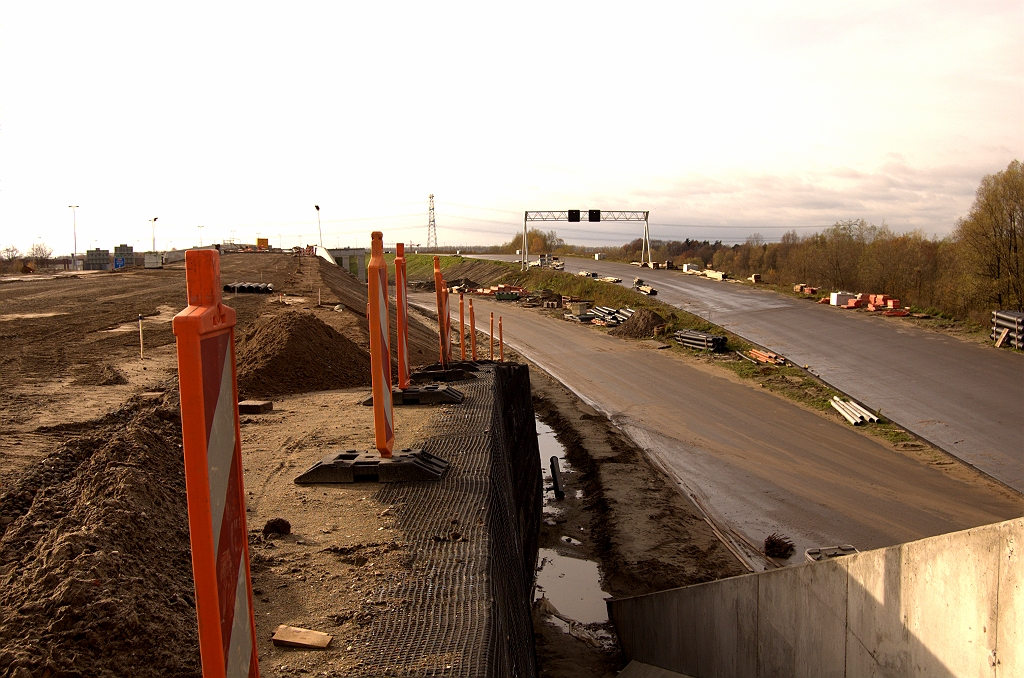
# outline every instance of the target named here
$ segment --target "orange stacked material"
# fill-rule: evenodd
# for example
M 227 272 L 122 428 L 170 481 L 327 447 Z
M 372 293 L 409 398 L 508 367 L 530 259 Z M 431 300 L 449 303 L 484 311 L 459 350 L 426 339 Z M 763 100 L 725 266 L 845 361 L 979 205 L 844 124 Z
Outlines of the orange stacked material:
M 900 300 L 896 299 L 887 299 L 887 305 L 890 310 L 896 309 L 900 309 L 901 305 Z
M 904 317 L 910 315 L 909 311 L 904 309 L 893 309 L 882 312 L 884 316 L 895 317 Z
M 841 306 L 841 308 L 851 309 L 860 308 L 863 306 L 863 300 L 854 298 L 847 301 L 845 305 Z
M 758 362 L 776 364 L 785 364 L 786 359 L 774 353 L 767 351 L 763 351 L 756 349 L 752 349 L 747 353 Z
M 816 302 L 816 303 L 821 304 L 827 304 L 831 303 L 829 297 L 823 297 Z
M 806 287 L 806 285 L 802 284 L 797 284 L 793 286 L 793 291 L 798 293 L 800 292 L 804 292 Z
M 804 294 L 809 295 L 813 295 L 818 293 L 819 288 L 807 286 L 803 286 L 803 290 Z

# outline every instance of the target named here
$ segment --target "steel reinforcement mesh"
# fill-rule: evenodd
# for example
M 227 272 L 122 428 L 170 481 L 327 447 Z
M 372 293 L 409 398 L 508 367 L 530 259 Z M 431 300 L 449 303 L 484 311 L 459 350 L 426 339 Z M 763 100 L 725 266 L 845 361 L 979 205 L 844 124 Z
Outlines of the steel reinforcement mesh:
M 452 384 L 466 395 L 462 403 L 440 407 L 433 436 L 422 447 L 450 462 L 449 472 L 443 481 L 385 484 L 373 497 L 392 506 L 411 558 L 405 570 L 389 572 L 372 602 L 381 605 L 382 612 L 356 639 L 365 658 L 358 676 L 399 676 L 532 677 L 537 675 L 530 610 L 530 595 L 537 553 L 537 538 L 542 505 L 542 480 L 527 366 L 523 365 L 482 365 L 477 378 Z

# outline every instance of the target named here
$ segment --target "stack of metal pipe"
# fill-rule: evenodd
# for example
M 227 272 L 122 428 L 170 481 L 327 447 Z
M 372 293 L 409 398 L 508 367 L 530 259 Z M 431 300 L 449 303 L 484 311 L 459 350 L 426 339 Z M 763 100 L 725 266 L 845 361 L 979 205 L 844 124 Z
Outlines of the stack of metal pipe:
M 852 401 L 844 401 L 835 395 L 829 404 L 835 409 L 850 423 L 855 426 L 867 422 L 878 422 L 879 417 L 862 406 Z
M 710 334 L 692 330 L 679 330 L 674 333 L 675 339 L 681 344 L 690 348 L 714 351 L 724 350 L 727 342 L 727 337 L 723 336 Z
M 1002 342 L 1018 349 L 1024 348 L 1024 312 L 1014 311 L 997 310 L 992 312 L 992 327 L 991 338 L 995 341 L 999 340 L 1004 330 L 1008 333 Z

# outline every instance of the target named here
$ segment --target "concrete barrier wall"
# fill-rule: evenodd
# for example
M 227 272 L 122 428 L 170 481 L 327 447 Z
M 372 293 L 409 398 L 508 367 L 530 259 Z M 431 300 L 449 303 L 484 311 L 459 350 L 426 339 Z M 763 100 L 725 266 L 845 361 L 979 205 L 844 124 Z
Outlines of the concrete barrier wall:
M 997 678 L 1024 675 L 1024 523 L 1022 518 L 849 556 L 830 562 L 808 564 L 609 602 L 608 607 L 627 658 L 699 678 L 762 676 L 983 676 Z

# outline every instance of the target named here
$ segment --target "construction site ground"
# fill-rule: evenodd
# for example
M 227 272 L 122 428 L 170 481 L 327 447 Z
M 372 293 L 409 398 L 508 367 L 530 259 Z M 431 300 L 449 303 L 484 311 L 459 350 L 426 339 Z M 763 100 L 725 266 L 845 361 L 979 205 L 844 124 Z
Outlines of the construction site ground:
M 11 282 L 0 285 L 0 585 L 0 676 L 200 675 L 181 455 L 174 341 L 170 319 L 185 306 L 184 268 L 180 264 L 166 269 Z M 384 576 L 405 566 L 410 555 L 386 505 L 376 503 L 367 487 L 299 487 L 291 480 L 330 447 L 369 448 L 373 411 L 359 404 L 368 394 L 367 386 L 276 396 L 273 413 L 241 416 L 257 631 L 263 675 L 359 675 L 364 657 L 353 640 L 382 609 L 372 596 Z M 728 576 L 743 571 L 708 526 L 658 469 L 605 418 L 554 381 L 535 370 L 533 380 L 537 413 L 556 431 L 578 473 L 567 477 L 567 497 L 558 520 L 542 526 L 541 547 L 555 548 L 573 533 L 576 555 L 599 562 L 605 590 L 618 597 Z M 222 281 L 273 282 L 278 295 L 230 295 L 224 300 L 238 312 L 237 342 L 242 343 L 258 319 L 292 310 L 311 314 L 366 350 L 365 286 L 316 259 L 267 254 L 240 254 L 223 257 Z M 614 649 L 565 633 L 540 610 L 534 615 L 542 676 L 614 675 L 622 661 Z M 336 637 L 327 651 L 274 648 L 268 636 L 279 623 L 321 630 Z M 396 410 L 398 446 L 410 445 L 427 434 L 439 409 L 423 406 Z M 410 330 L 414 365 L 435 361 L 437 335 L 419 322 Z M 292 525 L 289 535 L 262 534 L 265 522 L 282 517 Z M 138 317 L 144 315 L 144 358 L 139 359 Z

